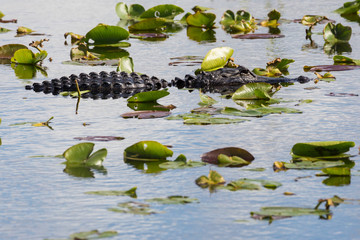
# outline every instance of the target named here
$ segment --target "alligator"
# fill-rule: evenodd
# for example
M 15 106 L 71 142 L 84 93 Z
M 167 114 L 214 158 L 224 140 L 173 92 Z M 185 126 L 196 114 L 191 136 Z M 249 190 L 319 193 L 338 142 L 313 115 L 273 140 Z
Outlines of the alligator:
M 114 71 L 110 72 L 101 71 L 100 73 L 92 72 L 88 74 L 84 73 L 80 73 L 79 75 L 73 74 L 68 77 L 64 76 L 58 79 L 56 78 L 50 81 L 46 80 L 41 83 L 35 83 L 25 86 L 25 89 L 37 92 L 51 93 L 56 95 L 62 92 L 76 91 L 79 87 L 80 91 L 88 90 L 87 93 L 82 94 L 82 98 L 92 98 L 94 99 L 101 98 L 105 99 L 110 98 L 126 98 L 140 92 L 157 90 L 169 87 L 186 88 L 193 89 L 191 88 L 201 89 L 203 93 L 210 92 L 221 93 L 223 94 L 233 92 L 246 83 L 259 82 L 264 82 L 272 84 L 285 83 L 292 83 L 296 82 L 303 83 L 310 81 L 309 77 L 301 76 L 294 78 L 288 78 L 284 77 L 276 78 L 260 76 L 256 75 L 246 68 L 241 65 L 236 68 L 221 68 L 217 70 L 209 72 L 203 71 L 196 75 L 191 75 L 187 74 L 183 79 L 176 77 L 172 81 L 167 81 L 156 77 L 143 74 L 140 75 L 134 72 L 129 74 L 125 72 L 118 72 Z

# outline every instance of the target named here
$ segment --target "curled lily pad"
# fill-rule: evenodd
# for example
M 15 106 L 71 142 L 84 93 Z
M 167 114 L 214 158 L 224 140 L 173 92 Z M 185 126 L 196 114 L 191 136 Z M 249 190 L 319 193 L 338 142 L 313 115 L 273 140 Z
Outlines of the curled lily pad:
M 213 28 L 213 27 L 215 23 L 216 15 L 212 13 L 207 13 L 198 11 L 194 14 L 189 15 L 186 19 L 187 24 L 190 26 L 198 27 L 203 28 Z
M 359 10 L 360 10 L 360 2 L 356 0 L 357 1 L 345 2 L 343 5 L 343 6 L 335 10 L 334 12 L 342 15 L 346 15 L 355 14 L 357 15 Z
M 199 203 L 199 200 L 195 198 L 189 198 L 188 196 L 184 196 L 174 195 L 175 196 L 171 196 L 164 198 L 156 198 L 148 199 L 145 201 L 150 202 L 154 202 L 162 204 L 182 204 L 195 203 Z
M 219 48 L 214 48 L 209 51 L 204 58 L 204 59 L 201 65 L 201 70 L 206 71 L 212 71 L 216 70 L 225 66 L 232 55 L 234 51 L 232 48 L 228 47 L 217 47 Z
M 122 2 L 120 2 L 116 4 L 115 9 L 116 13 L 120 19 L 124 20 L 133 19 L 139 18 L 142 13 L 146 11 L 145 10 L 143 6 L 139 4 L 132 4 L 129 6 Z
M 238 10 L 235 15 L 231 10 L 227 10 L 223 15 L 220 22 L 225 30 L 226 31 L 230 33 L 234 33 L 256 31 L 257 27 L 255 20 L 250 13 L 243 10 Z
M 24 64 L 35 65 L 39 62 L 43 61 L 47 56 L 47 52 L 46 51 L 42 51 L 38 53 L 34 54 L 31 50 L 27 49 L 20 49 L 15 52 L 13 57 L 11 58 L 11 62 L 17 63 L 20 64 Z
M 120 27 L 116 26 L 112 26 L 104 24 L 98 24 L 95 28 L 91 29 L 86 35 L 86 37 L 85 41 L 88 42 L 91 40 L 94 41 L 94 44 L 115 44 L 129 37 L 129 35 L 128 31 Z
M 141 141 L 139 142 L 134 144 L 126 148 L 124 152 L 124 157 L 129 160 L 146 161 L 157 161 L 167 159 L 165 158 L 170 157 L 173 155 L 173 151 L 169 149 L 165 146 L 155 141 Z
M 66 159 L 68 163 L 80 164 L 84 164 L 88 166 L 101 166 L 103 162 L 107 155 L 107 150 L 104 148 L 97 151 L 91 155 L 90 155 L 92 152 L 95 144 L 88 142 L 84 143 L 80 143 L 73 146 L 67 149 L 63 154 L 64 158 Z
M 340 23 L 339 23 L 335 25 L 334 24 L 330 22 L 325 27 L 323 31 L 324 40 L 327 42 L 331 43 L 342 42 L 347 42 L 349 41 L 351 37 L 352 31 L 351 27 L 345 26 L 344 26 Z
M 130 57 L 125 56 L 125 57 L 120 58 L 119 61 L 117 69 L 117 71 L 121 71 L 125 72 L 130 73 L 134 72 L 134 66 L 133 59 Z
M 317 142 L 299 143 L 295 144 L 292 149 L 292 154 L 294 155 L 301 156 L 314 157 L 335 156 L 347 152 L 350 148 L 355 146 L 355 143 L 350 141 L 325 141 L 323 142 Z
M 145 92 L 141 92 L 134 95 L 128 99 L 127 100 L 129 103 L 134 102 L 157 102 L 155 101 L 170 94 L 167 90 L 168 89 L 162 89 L 164 90 L 151 91 Z
M 233 101 L 234 100 L 260 100 L 262 99 L 269 100 L 274 93 L 273 91 L 273 87 L 271 84 L 267 83 L 248 83 L 239 88 L 232 96 Z
M 92 195 L 109 196 L 129 196 L 133 198 L 137 198 L 137 194 L 136 193 L 137 187 L 134 187 L 126 191 L 110 190 L 95 191 L 91 191 L 85 192 L 85 194 Z
M 229 165 L 236 166 L 242 166 L 250 164 L 254 159 L 255 159 L 253 155 L 244 149 L 235 147 L 229 147 L 225 148 L 221 148 L 210 151 L 201 155 L 201 160 L 208 163 L 215 164 L 220 164 L 221 162 L 219 158 L 219 155 L 224 155 L 230 157 L 232 157 L 231 164 Z M 245 163 L 241 161 L 236 163 L 236 159 L 232 159 L 235 157 L 239 158 L 242 160 L 246 162 L 247 163 Z
M 203 188 L 211 187 L 215 187 L 221 185 L 225 183 L 225 179 L 217 172 L 212 170 L 211 169 L 208 176 L 204 176 L 204 175 L 196 179 L 195 182 L 197 185 Z

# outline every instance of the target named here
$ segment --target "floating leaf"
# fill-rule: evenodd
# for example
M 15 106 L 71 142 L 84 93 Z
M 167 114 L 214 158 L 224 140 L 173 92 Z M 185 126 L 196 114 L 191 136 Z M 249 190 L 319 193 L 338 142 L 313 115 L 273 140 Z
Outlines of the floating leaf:
M 93 150 L 94 144 L 89 142 L 85 143 L 80 143 L 73 146 L 67 149 L 63 154 L 64 158 L 70 163 L 79 164 L 84 164 L 90 166 L 101 166 L 103 162 L 107 155 L 107 150 L 104 148 L 99 150 L 91 155 L 90 155 Z
M 213 28 L 213 27 L 215 23 L 216 15 L 212 13 L 206 13 L 198 11 L 194 14 L 189 15 L 186 19 L 187 24 L 190 26 L 198 27 L 203 28 Z
M 343 15 L 348 15 L 353 14 L 358 15 L 358 11 L 360 10 L 360 2 L 358 1 L 354 1 L 350 2 L 345 2 L 342 7 L 339 8 L 334 11 L 336 13 Z
M 7 44 L 0 47 L 0 59 L 11 59 L 14 55 L 15 52 L 20 49 L 26 49 L 28 48 L 24 45 L 20 44 Z
M 72 240 L 77 240 L 94 239 L 109 238 L 118 235 L 118 232 L 116 231 L 108 231 L 100 232 L 97 230 L 91 230 L 93 231 L 80 232 L 74 233 L 70 235 L 69 239 Z M 48 240 L 50 240 L 49 238 Z
M 193 125 L 206 125 L 223 124 L 230 124 L 243 122 L 248 120 L 243 119 L 239 119 L 221 118 L 188 118 L 183 121 L 184 124 Z
M 18 27 L 17 32 L 17 34 L 28 34 L 34 32 L 32 29 L 26 27 L 20 26 L 22 27 Z
M 251 217 L 256 219 L 263 220 L 268 220 L 272 221 L 273 220 L 296 216 L 313 215 L 321 216 L 330 214 L 332 213 L 328 210 L 316 209 L 311 208 L 289 207 L 262 207 L 260 211 L 256 212 L 251 212 Z
M 147 10 L 140 15 L 140 18 L 167 18 L 172 19 L 176 16 L 184 12 L 185 11 L 181 8 L 175 5 L 171 4 L 164 4 L 162 5 L 158 5 Z
M 134 66 L 133 59 L 131 57 L 127 57 L 127 56 L 119 59 L 118 68 L 117 66 L 117 71 L 130 73 L 134 72 Z
M 337 55 L 333 57 L 334 64 L 338 64 L 355 65 L 360 65 L 360 59 L 353 59 L 345 56 L 339 55 Z
M 20 49 L 15 52 L 13 57 L 11 59 L 12 62 L 20 64 L 25 64 L 34 65 L 42 61 L 47 57 L 47 53 L 46 51 L 42 51 L 38 53 L 34 54 L 31 50 L 27 49 Z
M 326 168 L 323 168 L 322 171 L 325 174 L 331 176 L 349 176 L 351 175 L 351 171 L 350 168 L 346 167 L 330 167 Z
M 334 156 L 347 152 L 350 148 L 355 146 L 355 143 L 350 141 L 325 141 L 323 142 L 317 142 L 299 143 L 295 144 L 292 149 L 292 154 L 299 156 L 316 157 L 330 156 Z
M 250 13 L 243 10 L 240 10 L 236 12 L 236 16 L 231 10 L 227 10 L 223 15 L 220 22 L 223 26 L 224 30 L 230 33 L 234 33 L 256 31 L 257 27 L 255 20 Z
M 206 71 L 213 71 L 223 67 L 226 65 L 229 59 L 232 55 L 234 50 L 232 48 L 228 47 L 217 47 L 219 48 L 214 48 L 209 51 L 204 58 L 204 59 L 201 65 L 201 70 Z
M 95 28 L 91 29 L 86 35 L 86 42 L 88 42 L 93 39 L 95 45 L 96 44 L 114 44 L 119 42 L 122 40 L 126 39 L 130 36 L 129 35 L 128 31 L 120 27 L 116 26 L 112 26 L 104 24 L 98 24 Z
M 351 37 L 352 31 L 351 27 L 345 26 L 344 26 L 340 23 L 339 23 L 335 25 L 333 23 L 329 22 L 325 27 L 323 31 L 324 40 L 327 42 L 332 43 L 343 42 L 347 42 L 349 41 Z
M 196 118 L 203 119 L 207 119 L 212 116 L 211 115 L 207 113 L 187 113 L 183 114 L 173 115 L 172 116 L 165 118 L 168 120 L 179 120 L 194 119 L 198 119 Z
M 149 215 L 153 214 L 162 213 L 149 208 L 150 206 L 151 205 L 147 204 L 135 202 L 129 201 L 131 202 L 120 203 L 118 204 L 118 208 L 108 208 L 109 211 L 123 213 L 128 213 L 138 215 Z
M 258 184 L 251 182 L 253 181 L 248 181 L 245 179 L 239 179 L 241 180 L 231 181 L 231 182 L 227 184 L 225 188 L 231 191 L 244 190 L 260 190 L 261 188 Z
M 157 161 L 166 159 L 167 157 L 171 157 L 173 154 L 172 150 L 169 149 L 165 146 L 155 141 L 141 141 L 137 143 L 136 143 L 125 149 L 124 153 L 124 157 L 129 160 L 148 161 Z
M 262 106 L 264 107 L 259 107 L 255 108 L 256 110 L 264 114 L 265 115 L 270 114 L 274 114 L 291 113 L 303 113 L 300 110 L 292 108 L 278 107 L 268 107 Z
M 120 2 L 116 4 L 115 9 L 116 12 L 119 18 L 123 20 L 123 19 L 126 20 L 130 19 L 139 18 L 142 13 L 146 11 L 145 10 L 143 6 L 139 4 L 132 4 L 128 7 L 125 3 L 121 2 Z
M 94 141 L 106 141 L 123 140 L 124 138 L 124 137 L 108 136 L 89 136 L 85 137 L 75 137 L 73 138 L 79 140 Z
M 204 94 L 200 91 L 199 93 L 200 97 L 200 101 L 202 101 L 198 104 L 201 105 L 205 105 L 207 106 L 212 105 L 217 103 L 217 101 L 209 96 L 205 94 Z
M 279 38 L 283 38 L 286 36 L 284 35 L 279 34 L 261 33 L 255 33 L 253 34 L 232 34 L 231 37 L 237 39 L 268 39 Z
M 145 31 L 154 30 L 158 30 L 164 27 L 166 20 L 163 18 L 149 18 L 136 23 L 130 26 L 129 27 L 129 31 L 133 32 L 136 31 Z
M 201 160 L 208 163 L 215 164 L 220 164 L 219 154 L 220 155 L 224 155 L 230 157 L 232 157 L 231 164 L 229 165 L 236 166 L 242 166 L 247 165 L 253 161 L 255 159 L 253 155 L 244 149 L 235 147 L 227 147 L 225 148 L 221 148 L 213 150 L 209 152 L 207 152 L 201 155 Z M 246 163 L 242 162 L 241 159 L 246 162 Z M 237 164 L 236 160 L 238 160 Z M 235 159 L 233 158 L 236 157 Z
M 237 116 L 246 117 L 262 117 L 267 115 L 267 114 L 256 110 L 256 107 L 255 109 L 241 110 L 234 108 L 229 107 L 225 107 L 221 112 L 221 114 Z
M 336 93 L 332 92 L 328 94 L 324 94 L 327 96 L 338 97 L 348 97 L 359 96 L 358 94 L 350 93 Z
M 202 162 L 195 161 L 189 160 L 187 162 L 185 158 L 185 161 L 180 161 L 174 160 L 176 161 L 165 162 L 160 164 L 159 167 L 167 169 L 182 169 L 189 168 L 200 167 L 206 165 L 206 164 Z
M 137 187 L 134 187 L 126 191 L 109 190 L 99 191 L 90 191 L 84 193 L 86 194 L 92 195 L 109 196 L 129 196 L 133 198 L 137 198 L 137 194 L 136 193 Z
M 160 118 L 168 116 L 171 114 L 169 111 L 159 111 L 149 110 L 145 110 L 143 111 L 138 111 L 130 112 L 122 114 L 121 113 L 121 117 L 126 118 L 132 118 L 145 119 Z
M 306 169 L 313 170 L 325 168 L 330 167 L 344 166 L 346 164 L 342 161 L 328 161 L 321 160 L 313 162 L 311 161 L 302 161 L 290 163 L 282 162 L 274 162 L 273 169 L 276 171 L 291 169 Z
M 315 74 L 317 77 L 316 79 L 321 81 L 332 82 L 330 81 L 335 81 L 336 78 L 330 73 L 328 72 L 323 75 L 319 74 L 320 73 L 315 72 Z
M 242 86 L 232 95 L 232 99 L 235 100 L 257 100 L 262 99 L 269 100 L 274 93 L 272 92 L 274 87 L 270 84 L 261 82 L 262 83 L 249 83 Z
M 215 187 L 215 186 L 224 184 L 225 182 L 224 178 L 217 172 L 216 171 L 210 170 L 209 174 L 208 176 L 204 176 L 204 175 L 196 179 L 195 182 L 197 185 L 203 188 L 211 187 Z
M 192 26 L 188 26 L 187 29 L 187 34 L 188 38 L 197 42 L 212 42 L 216 41 L 215 32 L 214 30 L 210 29 L 204 29 L 197 27 Z
M 155 202 L 161 204 L 182 204 L 195 203 L 199 203 L 199 200 L 195 198 L 190 198 L 187 196 L 182 196 L 174 195 L 176 196 L 171 196 L 164 198 L 156 198 L 148 199 L 145 201 L 150 202 Z
M 252 162 L 249 162 L 240 157 L 236 156 L 228 156 L 224 154 L 219 154 L 218 156 L 218 160 L 219 166 L 241 166 L 248 165 Z
M 168 89 L 162 89 L 164 90 L 151 91 L 145 92 L 141 92 L 134 95 L 128 99 L 126 100 L 129 102 L 154 102 L 157 100 L 170 94 L 167 90 Z
M 318 65 L 316 66 L 304 66 L 304 70 L 305 72 L 310 71 L 341 71 L 352 70 L 359 69 L 360 67 L 360 66 L 356 65 Z

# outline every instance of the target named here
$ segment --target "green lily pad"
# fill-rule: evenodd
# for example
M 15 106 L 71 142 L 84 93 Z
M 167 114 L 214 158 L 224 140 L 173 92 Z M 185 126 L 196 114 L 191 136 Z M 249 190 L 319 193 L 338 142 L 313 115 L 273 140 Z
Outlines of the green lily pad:
M 355 146 L 355 143 L 350 141 L 326 141 L 322 142 L 317 142 L 299 143 L 295 144 L 292 149 L 292 154 L 299 156 L 315 157 L 334 156 L 347 152 L 350 148 Z
M 218 165 L 221 166 L 232 166 L 230 167 L 237 166 L 241 166 L 248 165 L 252 162 L 247 161 L 240 157 L 236 156 L 228 156 L 224 154 L 219 154 L 218 157 Z
M 351 175 L 351 171 L 350 168 L 346 167 L 330 167 L 326 168 L 323 168 L 322 171 L 325 174 L 331 176 L 349 176 Z
M 216 15 L 212 13 L 207 13 L 198 11 L 194 14 L 189 15 L 186 19 L 187 24 L 190 26 L 198 27 L 203 28 L 213 28 L 213 27 L 215 23 Z
M 228 47 L 217 47 L 219 48 L 214 48 L 209 51 L 204 58 L 204 59 L 201 65 L 201 70 L 206 71 L 213 71 L 223 67 L 226 65 L 229 59 L 232 55 L 234 50 L 232 48 Z
M 333 57 L 334 64 L 349 65 L 360 65 L 360 59 L 353 59 L 345 56 L 339 55 L 337 55 Z
M 147 10 L 140 15 L 140 18 L 165 18 L 172 19 L 176 16 L 184 12 L 185 11 L 181 8 L 175 5 L 171 4 L 164 4 L 162 5 L 158 5 Z
M 132 4 L 129 6 L 122 2 L 120 2 L 116 4 L 115 9 L 116 13 L 120 19 L 125 20 L 134 19 L 139 18 L 142 13 L 146 11 L 145 10 L 143 6 L 139 4 Z
M 134 95 L 128 99 L 126 100 L 130 103 L 131 102 L 154 102 L 157 100 L 170 94 L 167 90 L 168 89 L 162 89 L 164 90 L 151 91 L 145 92 L 141 92 Z
M 234 108 L 229 107 L 225 107 L 225 108 L 221 110 L 221 114 L 236 116 L 247 117 L 262 117 L 267 115 L 267 114 L 256 110 L 256 107 L 255 109 L 241 110 Z
M 304 169 L 313 170 L 326 168 L 331 167 L 343 166 L 345 165 L 344 161 L 328 161 L 321 160 L 313 162 L 311 161 L 301 161 L 289 163 L 285 162 L 275 162 L 274 165 L 274 170 L 276 171 L 280 170 L 293 169 Z
M 91 40 L 94 41 L 94 44 L 115 44 L 129 37 L 129 32 L 126 30 L 120 27 L 116 26 L 112 26 L 104 24 L 98 24 L 95 28 L 91 29 L 85 36 L 86 37 L 85 41 L 88 42 Z
M 127 213 L 137 215 L 149 215 L 153 214 L 162 213 L 149 208 L 150 206 L 151 205 L 142 203 L 136 202 L 129 201 L 131 202 L 119 203 L 117 208 L 108 208 L 109 211 L 121 213 Z
M 224 124 L 231 124 L 243 122 L 248 120 L 244 119 L 237 119 L 223 118 L 217 117 L 219 118 L 186 118 L 183 123 L 189 125 L 205 125 Z
M 89 231 L 79 232 L 71 234 L 67 240 L 72 240 L 89 239 L 93 239 L 110 238 L 115 236 L 119 234 L 118 233 L 117 231 L 107 231 L 101 232 L 97 230 L 91 230 L 93 231 Z M 50 239 L 45 239 L 48 240 L 52 240 Z
M 242 166 L 250 164 L 254 159 L 255 159 L 253 155 L 244 149 L 235 147 L 228 147 L 224 148 L 221 148 L 213 150 L 209 152 L 207 152 L 201 155 L 201 160 L 208 163 L 215 164 L 225 163 L 232 166 Z M 221 156 L 220 158 L 218 157 Z
M 223 15 L 221 19 L 220 24 L 222 24 L 225 31 L 229 33 L 246 33 L 252 31 L 256 31 L 257 27 L 255 20 L 250 13 L 243 10 L 238 10 L 235 15 L 231 10 L 227 10 Z
M 231 191 L 244 190 L 260 190 L 261 188 L 259 185 L 250 181 L 248 181 L 245 179 L 239 179 L 241 180 L 231 181 L 231 182 L 227 184 L 225 188 Z
M 320 216 L 332 214 L 329 210 L 315 209 L 311 208 L 289 207 L 283 207 L 277 206 L 279 207 L 262 207 L 260 211 L 256 212 L 251 212 L 251 217 L 256 219 L 263 220 L 273 220 L 296 216 L 313 215 L 314 215 Z
M 267 83 L 248 83 L 239 88 L 232 96 L 233 101 L 234 100 L 259 100 L 263 99 L 265 100 L 269 100 L 274 93 L 273 91 L 273 87 L 271 84 Z
M 274 114 L 291 113 L 301 113 L 303 112 L 297 109 L 292 108 L 278 107 L 268 107 L 262 106 L 264 107 L 259 107 L 255 108 L 256 110 L 257 111 L 263 113 L 265 115 L 270 114 Z
M 211 97 L 207 95 L 200 92 L 199 93 L 200 97 L 200 101 L 199 105 L 204 105 L 209 106 L 217 103 L 217 101 Z
M 33 32 L 35 31 L 31 29 L 26 27 L 20 26 L 19 28 L 18 26 L 17 33 L 18 34 L 28 34 Z
M 329 22 L 325 27 L 323 31 L 323 36 L 325 41 L 331 43 L 343 42 L 347 42 L 349 41 L 351 37 L 352 31 L 351 27 L 347 26 L 344 26 L 340 23 L 339 23 L 335 25 L 333 23 Z
M 149 19 L 145 19 L 130 26 L 129 27 L 129 31 L 131 32 L 142 31 L 146 31 L 155 30 L 153 31 L 160 30 L 165 26 L 166 20 L 167 19 L 161 18 L 147 18 Z
M 360 10 L 360 2 L 358 1 L 354 1 L 350 2 L 345 2 L 342 7 L 339 8 L 334 11 L 336 13 L 343 15 L 348 15 L 353 14 L 358 15 L 358 11 Z
M 20 49 L 16 51 L 11 59 L 11 62 L 22 64 L 35 65 L 39 62 L 44 60 L 47 56 L 47 52 L 46 51 L 42 51 L 38 53 L 34 54 L 31 50 L 27 49 Z
M 174 195 L 175 196 L 171 196 L 164 198 L 154 198 L 145 200 L 145 201 L 150 202 L 154 202 L 162 204 L 184 204 L 195 203 L 199 203 L 199 200 L 195 198 L 189 198 L 188 196 L 184 196 Z
M 134 187 L 126 191 L 109 190 L 99 191 L 90 191 L 84 193 L 86 194 L 92 195 L 109 196 L 129 196 L 133 198 L 137 198 L 137 194 L 136 193 L 137 187 Z
M 175 161 L 165 162 L 160 164 L 159 167 L 166 169 L 183 169 L 187 168 L 200 167 L 206 165 L 206 163 L 196 161 L 188 160 L 187 162 L 187 157 L 182 154 L 180 154 L 176 159 Z
M 24 45 L 20 44 L 7 44 L 0 47 L 0 59 L 11 59 L 14 55 L 15 52 L 20 49 L 26 49 L 28 48 Z
M 183 114 L 173 115 L 172 116 L 165 118 L 168 120 L 178 120 L 195 119 L 206 119 L 212 116 L 210 115 L 212 114 L 204 113 L 187 113 Z
M 205 29 L 197 27 L 192 26 L 188 26 L 187 29 L 187 34 L 188 38 L 197 42 L 212 42 L 216 41 L 215 31 L 211 29 Z
M 80 143 L 73 146 L 67 149 L 63 154 L 64 158 L 70 163 L 79 164 L 84 164 L 87 166 L 101 166 L 103 162 L 107 155 L 107 150 L 104 148 L 97 151 L 91 155 L 93 148 L 95 144 L 88 142 L 84 142 L 86 143 Z
M 124 153 L 124 157 L 129 160 L 142 161 L 157 161 L 167 159 L 165 158 L 170 157 L 173 155 L 173 151 L 169 149 L 165 146 L 155 141 L 141 141 L 139 142 L 134 144 L 125 149 Z
M 208 176 L 201 176 L 195 180 L 195 183 L 199 186 L 203 188 L 212 187 L 224 184 L 225 183 L 225 179 L 217 172 L 212 170 L 210 170 Z
M 125 56 L 127 57 L 123 57 L 119 59 L 118 68 L 117 66 L 117 71 L 130 73 L 134 72 L 134 66 L 133 59 L 130 57 L 129 57 Z

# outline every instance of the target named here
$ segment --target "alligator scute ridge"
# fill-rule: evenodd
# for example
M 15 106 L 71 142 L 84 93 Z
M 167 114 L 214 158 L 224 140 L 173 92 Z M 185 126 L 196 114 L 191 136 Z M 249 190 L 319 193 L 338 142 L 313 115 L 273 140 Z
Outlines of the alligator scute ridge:
M 88 74 L 84 73 L 77 75 L 73 74 L 68 77 L 65 76 L 40 83 L 35 83 L 25 86 L 25 89 L 37 92 L 51 93 L 55 96 L 61 92 L 77 91 L 76 81 L 77 81 L 80 91 L 89 90 L 89 92 L 81 95 L 84 98 L 92 98 L 94 99 L 101 98 L 105 99 L 110 98 L 126 98 L 140 92 L 158 90 L 162 88 L 172 87 L 183 88 L 194 88 L 201 89 L 204 93 L 208 92 L 225 93 L 233 92 L 243 85 L 252 82 L 264 82 L 272 84 L 281 83 L 292 83 L 297 82 L 304 83 L 311 80 L 303 75 L 296 78 L 284 78 L 286 77 L 277 78 L 265 77 L 256 75 L 242 65 L 236 68 L 221 68 L 217 70 L 209 72 L 202 71 L 196 75 L 186 75 L 183 79 L 176 77 L 169 82 L 163 79 L 160 79 L 154 76 L 150 77 L 144 74 L 140 75 L 134 72 L 129 74 L 125 72 L 118 72 L 114 71 L 110 72 L 101 71 L 100 73 L 92 72 Z

